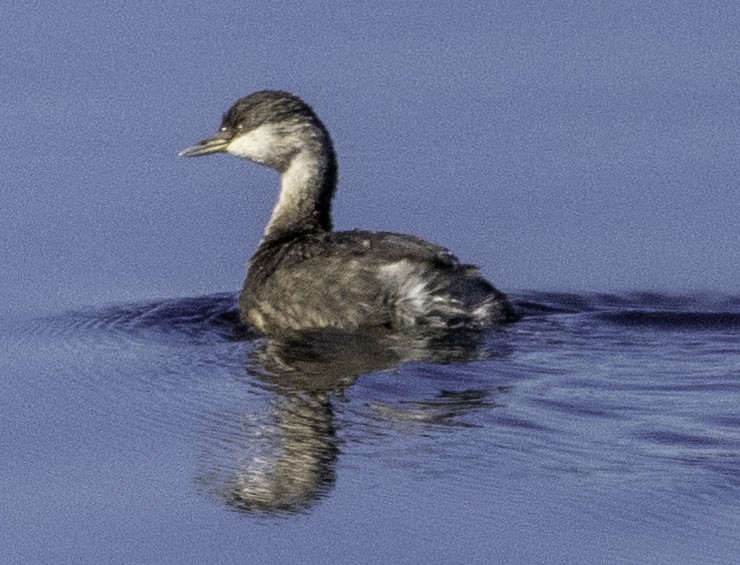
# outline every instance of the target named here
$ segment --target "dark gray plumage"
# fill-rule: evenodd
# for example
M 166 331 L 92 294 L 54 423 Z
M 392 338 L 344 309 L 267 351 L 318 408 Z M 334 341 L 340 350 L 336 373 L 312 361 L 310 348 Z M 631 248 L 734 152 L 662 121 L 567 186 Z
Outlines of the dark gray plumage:
M 224 152 L 271 167 L 281 173 L 281 193 L 259 247 L 250 261 L 247 278 L 239 302 L 242 319 L 268 335 L 279 335 L 298 331 L 330 328 L 351 331 L 380 327 L 403 331 L 420 329 L 481 328 L 513 320 L 515 315 L 507 298 L 480 275 L 476 267 L 462 264 L 446 249 L 409 235 L 357 231 L 332 232 L 331 204 L 337 181 L 336 157 L 329 134 L 312 109 L 297 97 L 287 92 L 261 91 L 238 100 L 223 117 L 220 130 L 212 137 L 182 152 L 185 157 Z

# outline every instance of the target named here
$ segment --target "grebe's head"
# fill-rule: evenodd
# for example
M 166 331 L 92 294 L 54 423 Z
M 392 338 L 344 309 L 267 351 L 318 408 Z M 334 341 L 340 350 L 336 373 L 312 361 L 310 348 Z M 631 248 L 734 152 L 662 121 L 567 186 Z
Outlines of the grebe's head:
M 331 150 L 331 142 L 325 128 L 312 109 L 298 97 L 287 92 L 275 91 L 260 91 L 238 100 L 224 115 L 218 132 L 211 137 L 181 152 L 180 156 L 193 157 L 219 153 L 226 153 L 262 164 L 282 172 L 286 170 L 295 156 L 305 150 L 320 151 L 324 148 Z

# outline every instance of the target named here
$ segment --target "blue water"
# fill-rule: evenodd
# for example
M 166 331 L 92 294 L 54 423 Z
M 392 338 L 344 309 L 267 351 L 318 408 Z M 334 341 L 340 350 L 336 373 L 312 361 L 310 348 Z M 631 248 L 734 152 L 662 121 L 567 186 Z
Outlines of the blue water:
M 2 562 L 23 562 L 482 563 L 735 563 L 740 546 L 740 297 L 717 295 L 666 296 L 657 294 L 581 295 L 528 292 L 515 295 L 522 321 L 483 335 L 434 340 L 318 337 L 308 345 L 269 343 L 238 325 L 233 294 L 88 309 L 38 319 L 5 318 L 0 325 L 0 448 L 2 455 Z

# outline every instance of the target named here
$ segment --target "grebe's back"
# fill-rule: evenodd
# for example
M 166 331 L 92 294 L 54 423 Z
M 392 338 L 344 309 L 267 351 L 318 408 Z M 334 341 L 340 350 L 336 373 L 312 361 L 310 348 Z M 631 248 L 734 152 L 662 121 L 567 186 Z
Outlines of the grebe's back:
M 263 243 L 252 258 L 246 282 L 240 297 L 240 310 L 247 321 L 267 334 L 323 328 L 333 328 L 351 331 L 380 326 L 395 330 L 424 329 L 479 328 L 513 320 L 514 313 L 505 296 L 484 279 L 474 266 L 461 264 L 448 250 L 415 237 L 400 234 L 350 231 L 305 235 L 289 242 Z

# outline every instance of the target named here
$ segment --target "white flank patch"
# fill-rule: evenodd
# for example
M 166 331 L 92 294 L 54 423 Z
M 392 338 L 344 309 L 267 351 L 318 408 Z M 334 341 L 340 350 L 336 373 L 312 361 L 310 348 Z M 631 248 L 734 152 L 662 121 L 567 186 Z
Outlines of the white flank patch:
M 485 302 L 479 306 L 472 311 L 472 315 L 473 319 L 480 323 L 485 323 L 490 321 L 492 313 L 493 304 L 490 302 Z
M 412 322 L 419 316 L 423 316 L 429 308 L 429 303 L 432 298 L 428 289 L 426 282 L 419 271 L 418 267 L 407 261 L 403 260 L 380 268 L 382 278 L 388 282 L 397 298 L 397 304 L 398 312 L 409 318 Z

